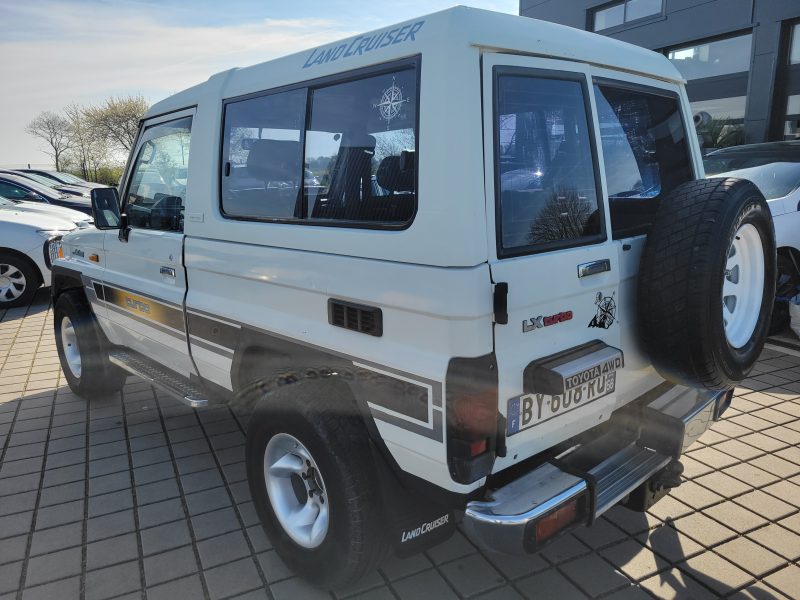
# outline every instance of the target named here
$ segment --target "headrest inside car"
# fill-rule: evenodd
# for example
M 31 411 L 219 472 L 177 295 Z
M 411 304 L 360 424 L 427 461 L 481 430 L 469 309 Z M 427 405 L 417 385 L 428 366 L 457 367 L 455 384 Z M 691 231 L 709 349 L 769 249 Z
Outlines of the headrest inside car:
M 403 152 L 400 156 L 394 155 L 388 156 L 381 161 L 376 172 L 376 181 L 379 186 L 391 192 L 413 192 L 415 187 L 414 156 L 414 152 Z
M 294 181 L 300 176 L 300 153 L 301 147 L 299 141 L 262 139 L 253 142 L 249 151 L 247 159 L 247 168 L 250 175 L 265 181 Z

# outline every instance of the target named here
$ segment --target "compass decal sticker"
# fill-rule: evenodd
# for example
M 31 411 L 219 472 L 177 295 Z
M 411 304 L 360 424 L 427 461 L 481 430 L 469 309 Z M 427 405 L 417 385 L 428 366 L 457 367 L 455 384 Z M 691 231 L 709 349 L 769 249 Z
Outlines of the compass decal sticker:
M 395 77 L 393 77 L 391 86 L 383 90 L 380 101 L 372 106 L 378 109 L 381 118 L 387 122 L 387 131 L 392 120 L 398 117 L 401 111 L 403 104 L 411 101 L 407 98 L 404 98 L 402 90 L 395 82 Z
M 616 321 L 616 311 L 615 292 L 610 296 L 606 296 L 601 292 L 597 292 L 595 300 L 595 304 L 597 308 L 595 316 L 591 320 L 587 327 L 608 329 Z

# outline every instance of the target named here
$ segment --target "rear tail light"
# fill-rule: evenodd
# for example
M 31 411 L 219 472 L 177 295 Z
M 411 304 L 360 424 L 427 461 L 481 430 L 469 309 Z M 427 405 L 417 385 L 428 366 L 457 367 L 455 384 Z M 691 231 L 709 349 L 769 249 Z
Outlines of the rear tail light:
M 542 516 L 528 524 L 526 528 L 524 543 L 525 551 L 529 553 L 536 552 L 548 541 L 569 529 L 573 525 L 585 522 L 587 513 L 587 497 L 585 493 L 564 502 Z
M 454 358 L 449 362 L 446 383 L 448 461 L 452 478 L 459 483 L 470 483 L 488 475 L 494 462 L 498 431 L 498 397 L 496 359 L 492 354 L 475 358 Z

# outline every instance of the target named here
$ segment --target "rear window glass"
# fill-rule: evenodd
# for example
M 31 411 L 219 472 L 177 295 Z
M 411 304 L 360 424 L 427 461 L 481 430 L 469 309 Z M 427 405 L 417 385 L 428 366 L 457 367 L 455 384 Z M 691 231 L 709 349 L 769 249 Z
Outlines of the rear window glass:
M 617 238 L 646 233 L 662 198 L 678 185 L 693 178 L 685 131 L 677 96 L 659 94 L 601 83 L 594 85 L 609 200 L 613 236 Z
M 601 237 L 603 232 L 602 214 L 599 210 L 591 140 L 583 85 L 579 81 L 522 75 L 501 75 L 497 79 L 496 134 L 497 186 L 499 193 L 499 255 L 506 256 L 592 242 Z
M 221 197 L 222 208 L 225 215 L 243 218 L 300 221 L 360 226 L 404 226 L 414 217 L 417 199 L 417 71 L 413 65 L 403 68 L 332 84 L 308 87 L 226 103 L 225 112 Z

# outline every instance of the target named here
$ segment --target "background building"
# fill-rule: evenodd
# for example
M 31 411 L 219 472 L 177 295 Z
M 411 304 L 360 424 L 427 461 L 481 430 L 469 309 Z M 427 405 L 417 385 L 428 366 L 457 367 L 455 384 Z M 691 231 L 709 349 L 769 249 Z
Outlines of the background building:
M 800 137 L 800 0 L 602 0 L 520 0 L 520 15 L 555 22 L 598 33 L 661 52 L 668 56 L 688 81 L 687 92 L 706 148 Z

